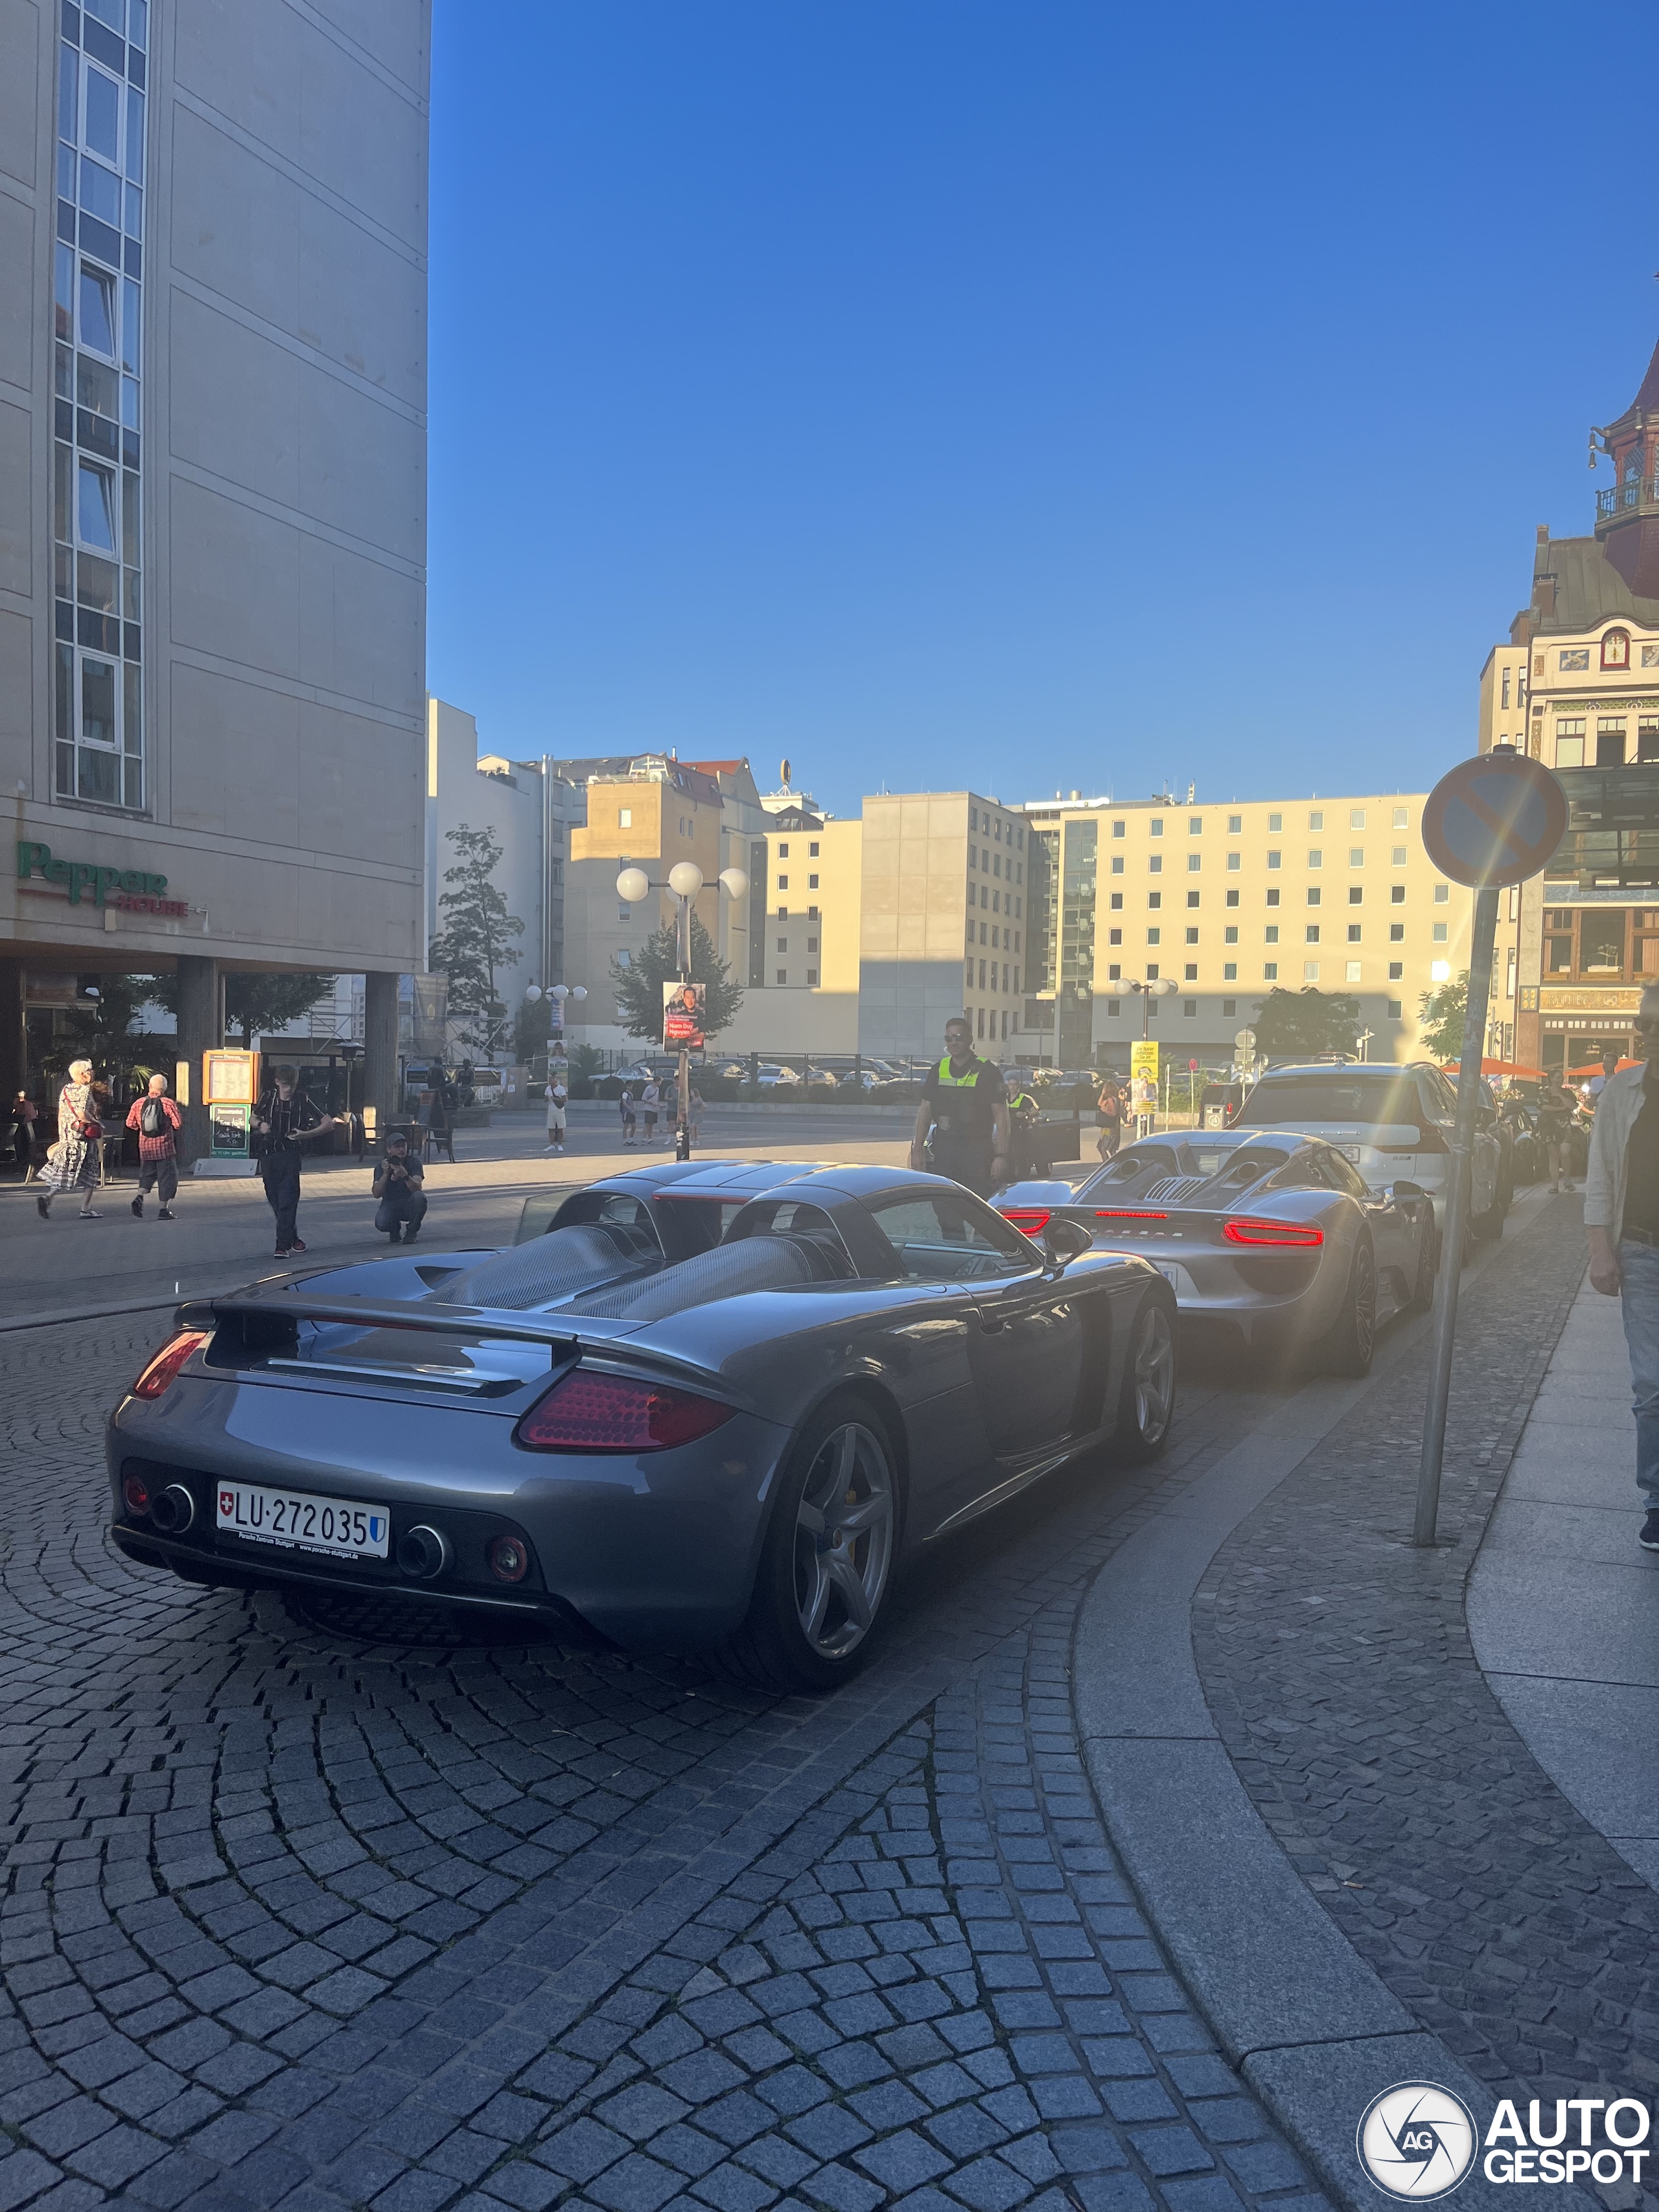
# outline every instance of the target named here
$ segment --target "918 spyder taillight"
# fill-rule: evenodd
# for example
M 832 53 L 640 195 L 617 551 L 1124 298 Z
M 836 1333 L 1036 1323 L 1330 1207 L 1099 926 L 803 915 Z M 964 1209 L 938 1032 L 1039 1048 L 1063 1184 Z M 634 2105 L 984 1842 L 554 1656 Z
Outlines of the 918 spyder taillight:
M 1236 1244 L 1304 1249 L 1316 1248 L 1323 1244 L 1323 1231 L 1317 1224 L 1283 1222 L 1242 1218 L 1224 1223 L 1222 1232 L 1224 1239 Z
M 1036 1237 L 1045 1229 L 1052 1217 L 1052 1209 L 1023 1206 L 1011 1206 L 1001 1209 L 1005 1218 L 1028 1237 Z
M 696 1441 L 732 1419 L 735 1408 L 685 1390 L 638 1379 L 575 1369 L 567 1373 L 537 1406 L 522 1417 L 514 1434 L 516 1443 L 532 1450 L 576 1453 L 636 1453 L 669 1449 Z
M 188 1328 L 179 1333 L 151 1359 L 132 1386 L 132 1395 L 153 1401 L 164 1394 L 191 1353 L 210 1340 L 210 1333 Z

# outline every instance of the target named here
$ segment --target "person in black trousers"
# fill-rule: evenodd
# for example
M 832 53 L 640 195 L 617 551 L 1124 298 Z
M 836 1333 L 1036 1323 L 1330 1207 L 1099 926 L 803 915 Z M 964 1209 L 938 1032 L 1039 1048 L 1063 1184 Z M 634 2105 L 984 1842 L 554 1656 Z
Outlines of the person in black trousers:
M 276 1257 L 283 1257 L 307 1249 L 297 1231 L 297 1207 L 300 1197 L 301 1146 L 305 1141 L 323 1135 L 333 1127 L 332 1117 L 321 1112 L 297 1087 L 297 1071 L 292 1065 L 282 1064 L 272 1068 L 272 1087 L 264 1093 L 256 1109 L 253 1127 L 260 1139 L 259 1166 L 267 1199 L 276 1217 Z
M 384 1157 L 377 1167 L 373 1183 L 373 1194 L 379 1202 L 374 1222 L 376 1231 L 388 1235 L 392 1243 L 413 1243 L 426 1213 L 428 1202 L 423 1188 L 423 1173 L 420 1159 L 410 1155 L 405 1133 L 398 1131 L 388 1134 Z

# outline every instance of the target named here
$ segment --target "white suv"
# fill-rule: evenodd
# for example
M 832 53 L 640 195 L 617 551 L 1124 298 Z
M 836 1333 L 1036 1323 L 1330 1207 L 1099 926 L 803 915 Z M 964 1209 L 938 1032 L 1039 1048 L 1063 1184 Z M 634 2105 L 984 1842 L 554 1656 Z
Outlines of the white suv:
M 1316 1061 L 1273 1066 L 1249 1091 L 1234 1125 L 1296 1130 L 1322 1139 L 1343 1152 L 1370 1186 L 1378 1190 L 1401 1180 L 1413 1182 L 1437 1200 L 1442 1225 L 1449 1194 L 1450 1143 L 1456 1108 L 1456 1091 L 1431 1062 L 1401 1066 L 1348 1061 Z M 1476 1126 L 1472 1165 L 1471 1228 L 1476 1237 L 1501 1237 L 1504 1209 L 1501 1183 L 1501 1146 L 1490 1128 Z

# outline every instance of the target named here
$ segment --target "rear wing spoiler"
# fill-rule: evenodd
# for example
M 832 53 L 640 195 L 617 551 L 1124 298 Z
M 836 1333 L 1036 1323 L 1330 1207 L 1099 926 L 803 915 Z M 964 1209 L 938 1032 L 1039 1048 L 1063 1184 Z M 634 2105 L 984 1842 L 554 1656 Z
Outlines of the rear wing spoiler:
M 301 1294 L 240 1295 L 185 1301 L 177 1308 L 179 1327 L 213 1331 L 223 1322 L 258 1314 L 288 1322 L 307 1320 L 451 1334 L 460 1329 L 487 1336 L 538 1344 L 575 1344 L 575 1334 L 568 1318 L 508 1316 L 497 1309 L 423 1301 L 419 1306 L 395 1301 L 380 1302 L 351 1297 L 307 1297 Z

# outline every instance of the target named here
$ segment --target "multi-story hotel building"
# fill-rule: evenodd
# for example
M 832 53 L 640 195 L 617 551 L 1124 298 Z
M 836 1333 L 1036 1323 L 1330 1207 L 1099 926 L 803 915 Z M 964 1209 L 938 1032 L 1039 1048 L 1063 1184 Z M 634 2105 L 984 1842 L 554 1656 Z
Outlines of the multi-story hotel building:
M 203 0 L 67 0 L 0 9 L 0 765 L 15 840 L 0 878 L 0 1085 L 21 1081 L 28 979 L 81 971 L 180 974 L 180 1058 L 222 1042 L 221 976 L 229 968 L 364 973 L 368 1097 L 389 1106 L 396 1077 L 398 975 L 421 963 L 424 652 L 428 0 L 389 10 L 319 10 L 288 0 L 229 9 Z
M 1500 910 L 1490 1045 L 1508 1048 L 1521 1062 L 1560 1073 L 1594 1063 L 1608 1046 L 1623 1054 L 1635 1049 L 1631 1024 L 1644 981 L 1659 979 L 1659 349 L 1633 401 L 1617 421 L 1592 433 L 1595 449 L 1612 460 L 1613 482 L 1598 491 L 1593 535 L 1560 539 L 1538 529 L 1531 598 L 1482 672 L 1479 749 L 1508 740 L 1555 770 L 1568 796 L 1571 819 L 1563 843 L 1542 875 L 1507 896 Z

